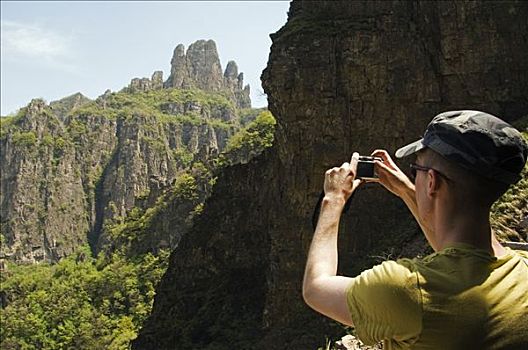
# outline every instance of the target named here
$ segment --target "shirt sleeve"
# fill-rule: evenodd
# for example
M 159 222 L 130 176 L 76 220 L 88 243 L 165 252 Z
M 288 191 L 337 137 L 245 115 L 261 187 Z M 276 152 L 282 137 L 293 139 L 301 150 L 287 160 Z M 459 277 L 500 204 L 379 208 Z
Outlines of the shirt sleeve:
M 347 304 L 358 336 L 366 345 L 371 345 L 383 340 L 391 340 L 395 342 L 412 344 L 419 336 L 422 326 L 422 305 L 417 273 L 412 271 L 403 261 L 387 261 L 362 273 L 353 279 L 347 290 Z

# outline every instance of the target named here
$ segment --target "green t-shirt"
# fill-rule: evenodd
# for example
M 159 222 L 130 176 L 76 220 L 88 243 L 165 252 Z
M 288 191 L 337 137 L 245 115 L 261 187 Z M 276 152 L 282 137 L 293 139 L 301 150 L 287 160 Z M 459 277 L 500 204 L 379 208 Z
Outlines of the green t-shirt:
M 528 254 L 507 248 L 507 254 L 497 258 L 484 251 L 465 244 L 457 244 L 421 259 L 401 259 L 397 261 L 387 261 L 368 270 L 353 279 L 347 291 L 347 299 L 349 310 L 359 338 L 368 345 L 384 340 L 384 349 L 440 349 L 444 350 L 459 349 L 467 350 L 478 349 L 528 349 L 528 259 Z

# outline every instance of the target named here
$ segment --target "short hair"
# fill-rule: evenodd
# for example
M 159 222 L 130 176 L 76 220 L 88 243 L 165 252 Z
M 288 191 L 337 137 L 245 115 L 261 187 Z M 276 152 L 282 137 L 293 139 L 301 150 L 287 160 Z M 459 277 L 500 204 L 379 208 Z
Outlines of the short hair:
M 454 192 L 454 196 L 468 201 L 477 206 L 484 206 L 490 208 L 494 202 L 498 200 L 508 189 L 510 185 L 502 182 L 489 179 L 465 168 L 454 162 L 445 158 L 435 151 L 429 148 L 420 151 L 427 163 L 422 165 L 429 166 L 436 169 L 450 179 L 447 184 Z

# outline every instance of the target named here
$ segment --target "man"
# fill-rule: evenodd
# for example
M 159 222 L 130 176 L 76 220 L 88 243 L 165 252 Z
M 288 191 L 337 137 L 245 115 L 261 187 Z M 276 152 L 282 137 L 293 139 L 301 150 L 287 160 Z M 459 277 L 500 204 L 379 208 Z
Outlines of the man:
M 350 162 L 326 172 L 324 184 L 325 196 L 322 203 L 318 222 L 308 256 L 303 285 L 303 296 L 307 304 L 317 311 L 344 324 L 354 326 L 359 337 L 366 345 L 384 340 L 384 349 L 528 349 L 528 260 L 520 253 L 504 247 L 497 241 L 490 227 L 489 214 L 491 205 L 514 183 L 518 181 L 528 155 L 528 148 L 520 133 L 508 124 L 489 114 L 476 111 L 451 111 L 436 116 L 429 124 L 422 139 L 398 150 L 396 157 L 416 155 L 416 161 L 411 167 L 415 179 L 414 183 L 397 167 L 386 151 L 378 150 L 372 154 L 381 158 L 383 162 L 376 161 L 375 167 L 381 184 L 404 201 L 420 225 L 435 253 L 422 259 L 387 261 L 353 278 L 337 276 L 337 238 L 340 215 L 347 200 L 363 180 L 355 178 L 359 155 L 354 153 Z

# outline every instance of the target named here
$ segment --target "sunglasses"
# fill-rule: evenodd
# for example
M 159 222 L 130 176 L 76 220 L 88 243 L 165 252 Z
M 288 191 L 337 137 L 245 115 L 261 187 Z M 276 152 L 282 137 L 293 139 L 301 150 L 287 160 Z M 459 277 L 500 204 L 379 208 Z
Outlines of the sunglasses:
M 439 174 L 440 176 L 441 177 L 448 181 L 453 181 L 439 171 L 433 168 L 429 167 L 422 166 L 411 162 L 410 167 L 410 178 L 413 183 L 415 182 L 417 171 L 423 171 L 428 172 L 426 171 L 432 170 Z

